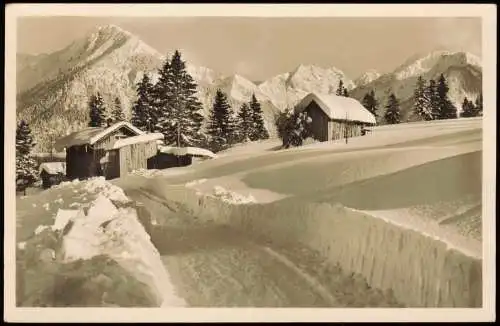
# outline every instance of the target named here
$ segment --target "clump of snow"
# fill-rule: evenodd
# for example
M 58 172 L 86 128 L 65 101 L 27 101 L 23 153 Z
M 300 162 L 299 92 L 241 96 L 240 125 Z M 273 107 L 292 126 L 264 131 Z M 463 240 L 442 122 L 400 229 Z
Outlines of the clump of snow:
M 185 186 L 189 188 L 203 183 L 207 181 L 207 179 L 201 179 L 192 181 L 186 183 Z
M 36 203 L 33 203 L 32 205 L 33 207 L 37 207 Z
M 227 190 L 224 188 L 220 186 L 215 186 L 213 190 L 213 196 L 221 200 L 228 203 L 237 205 L 242 204 L 246 204 L 255 203 L 257 202 L 255 198 L 251 195 L 245 196 L 232 191 Z
M 79 179 L 75 179 L 71 181 L 64 181 L 62 182 L 57 185 L 53 186 L 53 188 L 58 189 L 64 188 L 69 186 L 73 186 L 79 184 L 80 182 L 80 180 Z
M 177 306 L 184 305 L 183 301 L 175 295 L 167 273 L 161 261 L 159 253 L 151 242 L 149 236 L 138 219 L 136 211 L 130 208 L 116 208 L 106 195 L 100 194 L 94 202 L 86 215 L 81 212 L 73 220 L 73 226 L 64 238 L 63 242 L 65 259 L 70 262 L 79 259 L 89 259 L 95 256 L 103 254 L 111 257 L 138 279 L 148 285 L 153 292 L 159 297 L 159 306 Z
M 132 170 L 131 174 L 148 178 L 152 178 L 158 175 L 159 171 L 158 170 L 150 169 L 140 169 L 136 170 Z
M 41 233 L 45 230 L 50 228 L 50 226 L 44 225 L 40 225 L 35 229 L 34 234 L 36 235 Z
M 95 177 L 97 178 L 92 178 L 87 181 L 84 186 L 85 190 L 91 193 L 99 193 L 108 198 L 115 201 L 125 203 L 129 202 L 130 200 L 125 194 L 122 189 L 106 181 L 104 177 Z
M 73 219 L 78 215 L 79 211 L 77 210 L 73 210 L 59 209 L 56 215 L 54 223 L 51 228 L 55 231 L 58 230 L 62 230 L 69 222 L 69 221 Z
M 24 240 L 23 242 L 19 242 L 17 245 L 17 246 L 20 250 L 24 250 L 26 247 L 26 243 Z
M 62 198 L 59 198 L 57 199 L 53 202 L 61 204 L 65 202 L 64 201 Z
M 45 203 L 43 206 L 44 209 L 49 210 L 50 208 L 50 204 L 49 203 Z

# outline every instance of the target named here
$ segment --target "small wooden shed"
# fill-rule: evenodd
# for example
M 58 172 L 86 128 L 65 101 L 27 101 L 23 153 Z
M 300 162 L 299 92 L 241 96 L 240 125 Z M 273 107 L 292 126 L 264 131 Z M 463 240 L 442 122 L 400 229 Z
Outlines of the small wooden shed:
M 159 133 L 152 133 L 150 134 L 145 134 L 122 139 L 115 142 L 112 147 L 107 150 L 107 154 L 101 160 L 104 170 L 104 174 L 107 179 L 117 178 L 139 169 L 150 169 L 155 168 L 155 158 L 158 152 L 158 141 L 164 138 L 163 134 Z
M 164 146 L 160 146 L 158 154 L 155 160 L 155 168 L 160 169 L 175 167 L 179 167 L 191 165 L 194 159 L 208 159 L 218 157 L 214 153 L 209 150 L 201 148 L 195 147 L 184 147 Z
M 132 137 L 145 134 L 145 133 L 127 122 L 120 122 L 106 128 L 90 127 L 70 134 L 56 141 L 55 148 L 57 151 L 66 150 L 66 175 L 68 179 L 84 179 L 95 176 L 104 176 L 101 164 L 101 161 L 106 154 L 106 151 L 114 146 L 115 142 L 121 139 Z
M 66 166 L 65 162 L 45 162 L 39 165 L 40 176 L 42 181 L 42 188 L 47 189 L 64 181 L 66 177 Z
M 366 126 L 371 126 L 376 124 L 375 116 L 365 108 L 360 102 L 355 99 L 341 96 L 310 93 L 302 99 L 295 108 L 295 112 L 306 112 L 311 119 L 313 136 L 317 141 L 326 141 L 340 139 L 346 137 L 351 137 L 363 135 Z

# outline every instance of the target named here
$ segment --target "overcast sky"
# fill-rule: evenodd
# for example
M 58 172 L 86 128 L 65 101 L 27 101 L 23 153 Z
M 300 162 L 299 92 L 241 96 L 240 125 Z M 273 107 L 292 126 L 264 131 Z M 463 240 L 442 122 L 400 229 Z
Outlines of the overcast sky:
M 280 73 L 292 70 L 300 64 L 314 64 L 325 67 L 334 66 L 342 70 L 352 79 L 369 69 L 374 69 L 382 73 L 391 71 L 412 55 L 440 49 L 455 51 L 466 51 L 481 56 L 481 20 L 477 18 L 269 18 L 232 18 L 200 17 L 180 18 L 172 17 L 152 18 L 56 17 L 30 18 L 18 19 L 18 52 L 34 54 L 51 52 L 63 48 L 76 38 L 81 37 L 97 26 L 107 24 L 115 24 L 136 35 L 163 54 L 169 54 L 176 48 L 181 49 L 185 59 L 196 65 L 205 66 L 225 74 L 237 73 L 255 81 L 263 80 Z

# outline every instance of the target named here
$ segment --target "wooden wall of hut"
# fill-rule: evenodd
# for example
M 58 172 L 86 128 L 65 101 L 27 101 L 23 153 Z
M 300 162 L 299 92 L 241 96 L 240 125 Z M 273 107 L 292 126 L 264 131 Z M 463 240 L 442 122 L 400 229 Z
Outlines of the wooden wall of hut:
M 143 169 L 147 169 L 148 165 L 149 159 L 155 156 L 158 151 L 156 141 L 151 142 L 142 143 L 125 146 L 119 149 L 118 153 L 119 161 L 119 176 L 122 176 L 134 170 Z M 112 164 L 117 164 L 114 160 Z M 115 170 L 115 167 L 111 168 Z
M 329 133 L 329 118 L 317 104 L 313 100 L 307 107 L 304 111 L 312 120 L 311 125 L 313 136 L 313 138 L 319 141 L 327 141 L 331 136 Z
M 101 159 L 105 156 L 108 149 L 112 148 L 114 144 L 117 140 L 121 138 L 125 138 L 135 136 L 135 134 L 128 129 L 124 127 L 123 128 L 116 130 L 97 142 L 92 146 L 93 152 L 93 157 L 91 171 L 91 176 L 103 176 L 107 175 L 100 163 Z M 108 164 L 107 167 L 108 168 L 116 169 Z
M 334 120 L 329 122 L 332 130 L 332 134 L 331 139 L 334 140 L 345 138 L 347 132 L 347 137 L 355 137 L 361 135 L 361 131 L 363 124 L 355 122 L 349 121 L 341 121 Z
M 72 180 L 77 178 L 80 179 L 84 179 L 94 175 L 95 165 L 93 162 L 93 150 L 86 145 L 80 146 L 73 146 L 67 149 L 66 160 L 66 174 L 68 178 Z

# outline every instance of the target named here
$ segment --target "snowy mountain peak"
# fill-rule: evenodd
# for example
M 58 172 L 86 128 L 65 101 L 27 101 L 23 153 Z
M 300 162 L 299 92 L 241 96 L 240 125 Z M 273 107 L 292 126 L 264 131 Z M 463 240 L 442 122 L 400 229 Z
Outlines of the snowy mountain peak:
M 106 36 L 110 38 L 117 37 L 134 37 L 132 36 L 134 35 L 127 31 L 116 25 L 112 24 L 108 24 L 106 25 L 102 25 L 97 27 L 94 32 L 99 34 L 102 36 Z
M 324 68 L 313 65 L 299 65 L 289 76 L 287 82 L 287 86 L 307 92 L 315 91 L 321 93 L 326 94 L 335 92 L 341 79 L 347 89 L 351 89 L 354 87 L 354 83 L 348 78 L 345 75 L 342 71 L 334 67 Z
M 479 58 L 472 54 L 464 52 L 438 51 L 434 51 L 422 57 L 417 58 L 413 57 L 394 71 L 395 77 L 400 80 L 421 75 L 429 71 L 436 66 L 446 67 L 453 66 L 463 66 L 469 64 L 481 67 L 481 62 Z
M 363 86 L 373 81 L 381 76 L 381 74 L 377 71 L 373 69 L 370 69 L 358 77 L 354 82 L 356 86 Z

